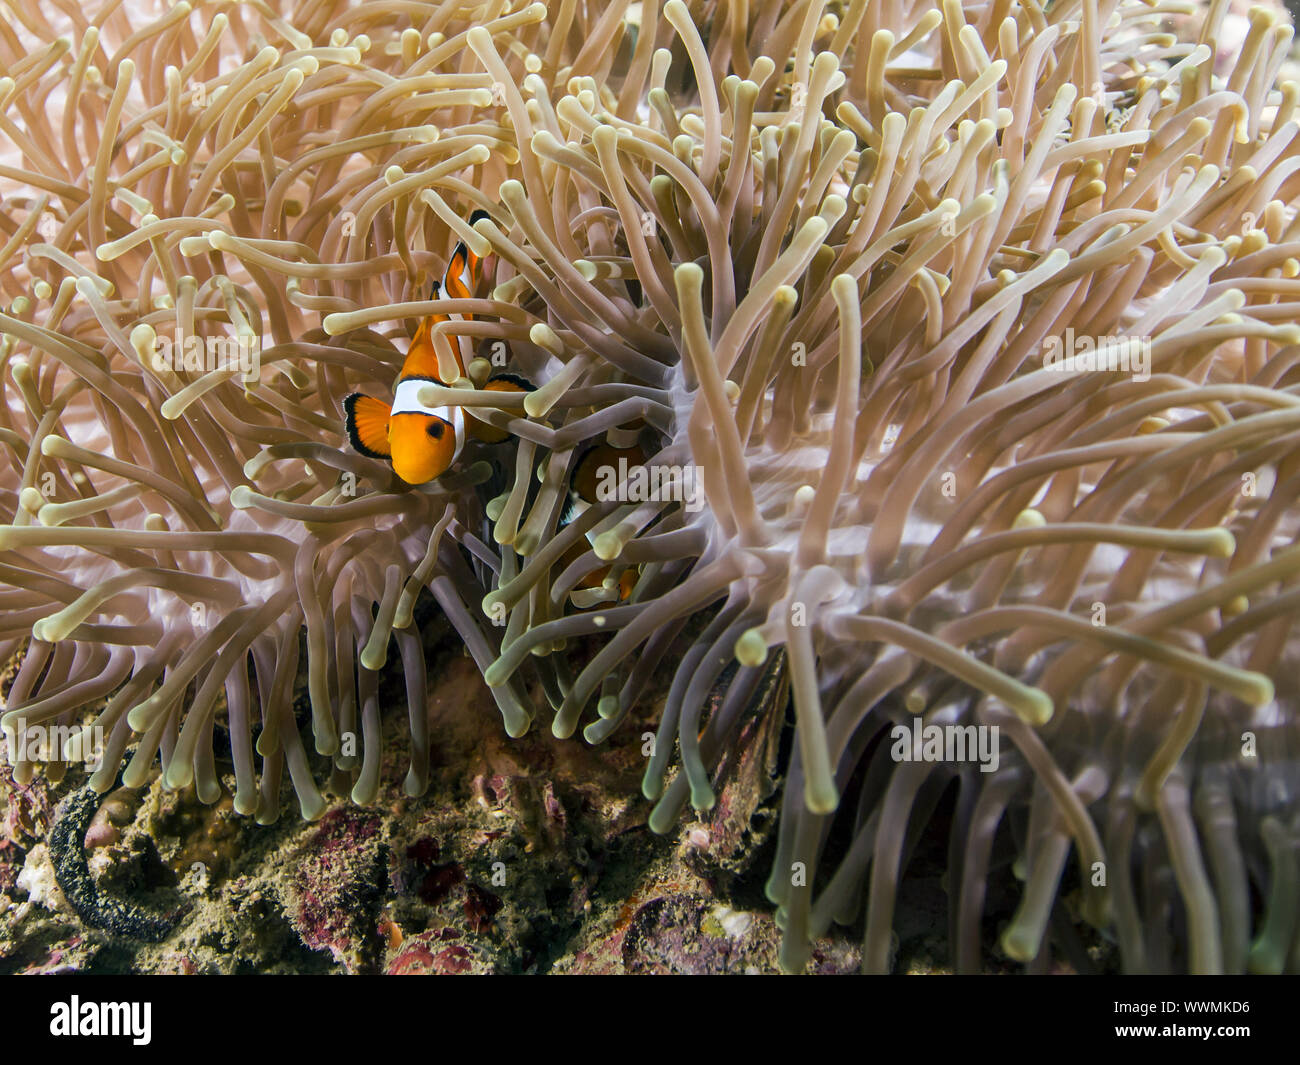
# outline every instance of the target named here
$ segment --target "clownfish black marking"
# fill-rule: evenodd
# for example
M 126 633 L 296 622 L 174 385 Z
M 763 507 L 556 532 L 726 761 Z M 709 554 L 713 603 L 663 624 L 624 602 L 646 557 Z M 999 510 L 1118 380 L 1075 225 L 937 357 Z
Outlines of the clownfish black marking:
M 440 373 L 432 327 L 439 322 L 471 319 L 469 315 L 435 313 L 424 318 L 412 340 L 394 386 L 393 404 L 356 392 L 344 398 L 345 431 L 353 448 L 367 457 L 389 460 L 398 476 L 411 485 L 425 484 L 443 474 L 459 457 L 468 434 L 491 444 L 506 440 L 509 434 L 465 412 L 461 406 L 430 407 L 419 400 L 419 389 L 426 383 L 446 384 Z M 470 298 L 478 282 L 482 262 L 462 241 L 458 243 L 449 261 L 441 284 L 433 283 L 433 300 Z M 522 377 L 503 372 L 490 378 L 483 387 L 488 391 L 532 392 L 534 386 Z M 463 378 L 466 368 L 465 345 L 461 336 L 450 335 L 440 338 L 440 344 L 447 345 Z M 489 216 L 482 210 L 470 215 L 470 224 Z

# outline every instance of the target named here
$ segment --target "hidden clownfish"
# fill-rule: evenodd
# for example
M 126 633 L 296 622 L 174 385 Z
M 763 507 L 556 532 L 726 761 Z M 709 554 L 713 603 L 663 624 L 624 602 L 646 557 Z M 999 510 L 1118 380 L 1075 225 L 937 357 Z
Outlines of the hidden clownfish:
M 345 427 L 349 441 L 358 452 L 372 458 L 390 460 L 396 474 L 410 485 L 424 484 L 442 475 L 458 459 L 468 435 L 491 444 L 506 440 L 510 434 L 471 415 L 459 406 L 428 406 L 419 400 L 419 390 L 428 383 L 447 384 L 441 376 L 431 327 L 447 320 L 469 320 L 473 316 L 435 313 L 424 318 L 412 340 L 394 386 L 393 404 L 357 392 L 344 399 Z M 470 298 L 478 282 L 482 261 L 460 241 L 449 260 L 441 286 L 434 281 L 433 300 Z M 503 373 L 492 376 L 483 386 L 486 391 L 532 392 L 532 383 L 513 374 Z M 462 378 L 467 370 L 462 337 L 451 335 L 441 338 L 443 345 L 448 343 Z M 470 224 L 489 216 L 482 210 L 470 216 Z
M 617 469 L 620 459 L 625 460 L 629 469 L 644 465 L 645 455 L 640 446 L 620 447 L 602 441 L 587 448 L 578 458 L 571 473 L 569 504 L 561 523 L 561 528 L 571 522 L 599 498 L 597 490 L 603 468 Z M 619 575 L 617 589 L 605 589 L 605 583 L 613 567 L 608 565 L 593 570 L 578 581 L 570 595 L 575 606 L 584 609 L 615 600 L 621 602 L 628 600 L 639 574 L 638 566 L 627 566 Z M 561 558 L 561 569 L 577 561 L 589 546 L 587 540 L 580 538 Z

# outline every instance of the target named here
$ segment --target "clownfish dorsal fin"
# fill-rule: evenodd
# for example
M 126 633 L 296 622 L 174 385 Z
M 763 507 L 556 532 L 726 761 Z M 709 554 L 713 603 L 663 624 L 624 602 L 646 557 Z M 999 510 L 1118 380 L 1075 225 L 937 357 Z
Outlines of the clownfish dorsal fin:
M 388 436 L 388 428 L 391 411 L 391 405 L 360 393 L 352 393 L 345 398 L 344 403 L 346 433 L 354 449 L 368 457 L 380 459 L 391 459 L 391 449 Z
M 464 240 L 458 241 L 448 261 L 443 280 L 443 288 L 449 298 L 470 298 L 478 282 L 482 264 L 481 259 L 469 249 Z M 485 210 L 477 209 L 470 214 L 468 221 L 471 228 L 477 221 L 491 217 Z M 471 314 L 462 316 L 467 320 L 473 319 Z
M 472 294 L 472 287 L 476 284 L 475 269 L 478 260 L 472 256 L 463 240 L 457 244 L 448 262 L 444 277 L 443 289 L 447 297 L 453 299 L 469 299 Z M 472 316 L 464 315 L 467 319 Z
M 401 377 L 427 377 L 446 384 L 445 375 L 441 372 L 432 329 L 434 325 L 451 319 L 469 321 L 473 320 L 473 314 L 460 314 L 452 315 L 437 313 L 424 317 L 411 342 L 402 371 Z M 459 241 L 448 261 L 442 280 L 431 282 L 429 300 L 437 302 L 453 299 L 466 299 L 471 297 L 479 278 L 481 260 L 470 251 L 464 241 Z M 466 348 L 460 336 L 450 332 L 443 335 L 437 343 L 452 354 L 460 377 L 466 373 Z M 488 216 L 486 211 L 476 210 L 470 217 L 470 224 Z

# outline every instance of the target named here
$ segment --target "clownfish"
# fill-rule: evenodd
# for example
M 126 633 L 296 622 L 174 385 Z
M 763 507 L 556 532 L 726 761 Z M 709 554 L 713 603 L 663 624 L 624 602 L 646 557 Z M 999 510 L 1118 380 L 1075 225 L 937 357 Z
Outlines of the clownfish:
M 570 479 L 569 505 L 561 522 L 561 528 L 570 523 L 599 498 L 597 491 L 602 467 L 617 469 L 620 458 L 626 460 L 628 468 L 644 465 L 645 455 L 640 446 L 620 447 L 602 441 L 587 448 L 576 461 Z M 604 566 L 590 572 L 578 581 L 570 596 L 576 606 L 585 609 L 611 600 L 614 596 L 603 588 L 613 566 Z M 616 591 L 617 602 L 628 600 L 639 574 L 638 566 L 628 566 L 620 574 Z M 585 539 L 580 539 L 561 557 L 561 569 L 576 561 L 590 547 Z
M 446 384 L 441 375 L 431 327 L 447 320 L 471 320 L 471 315 L 434 313 L 424 318 L 412 340 L 394 386 L 393 404 L 359 393 L 350 394 L 344 399 L 345 431 L 352 446 L 364 456 L 391 461 L 395 473 L 410 485 L 424 484 L 442 475 L 458 459 L 468 435 L 488 443 L 500 443 L 510 434 L 479 419 L 459 406 L 428 406 L 419 400 L 419 390 L 427 383 Z M 478 283 L 482 261 L 459 241 L 449 261 L 441 284 L 433 282 L 433 300 L 469 299 Z M 508 372 L 492 376 L 483 386 L 486 391 L 532 392 L 533 384 Z M 462 338 L 451 334 L 440 341 L 449 345 L 461 377 L 465 377 L 466 363 Z M 470 224 L 489 216 L 482 210 L 470 215 Z

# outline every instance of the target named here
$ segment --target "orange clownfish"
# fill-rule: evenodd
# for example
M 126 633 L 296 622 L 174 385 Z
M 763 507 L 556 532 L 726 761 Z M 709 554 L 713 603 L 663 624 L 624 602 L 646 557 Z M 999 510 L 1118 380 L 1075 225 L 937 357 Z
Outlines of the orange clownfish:
M 434 324 L 450 320 L 468 320 L 473 316 L 435 313 L 424 318 L 411 343 L 394 386 L 394 400 L 392 405 L 358 392 L 344 399 L 345 427 L 349 441 L 358 452 L 369 457 L 390 460 L 397 475 L 411 485 L 425 484 L 441 475 L 458 459 L 468 434 L 491 444 L 506 440 L 509 434 L 465 412 L 461 406 L 428 406 L 419 400 L 419 390 L 427 383 L 446 384 L 440 374 L 432 330 Z M 441 286 L 434 281 L 433 300 L 470 298 L 479 278 L 482 261 L 460 241 L 449 260 Z M 533 391 L 533 384 L 515 375 L 504 373 L 492 376 L 483 387 L 489 391 Z M 462 337 L 450 335 L 440 341 L 448 343 L 461 377 L 465 376 L 466 362 Z M 478 210 L 470 218 L 470 225 L 488 215 Z

